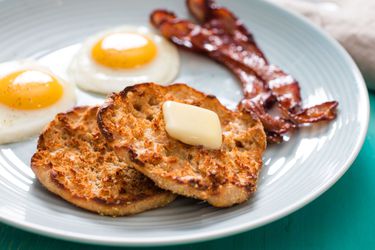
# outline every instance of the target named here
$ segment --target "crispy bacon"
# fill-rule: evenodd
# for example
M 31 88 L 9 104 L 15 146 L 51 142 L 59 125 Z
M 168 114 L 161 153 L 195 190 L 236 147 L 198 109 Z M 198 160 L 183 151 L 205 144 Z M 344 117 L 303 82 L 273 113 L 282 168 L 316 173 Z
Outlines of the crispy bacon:
M 292 76 L 286 73 L 276 66 L 269 64 L 263 53 L 257 45 L 252 35 L 238 18 L 226 8 L 217 6 L 213 0 L 187 0 L 187 6 L 191 14 L 201 23 L 195 24 L 189 21 L 177 18 L 174 13 L 164 10 L 155 10 L 150 17 L 151 22 L 162 34 L 180 47 L 206 55 L 224 65 L 239 79 L 243 86 L 244 98 L 239 105 L 239 109 L 257 116 L 263 124 L 268 137 L 269 142 L 277 143 L 283 141 L 283 135 L 292 129 L 296 128 L 301 124 L 306 124 L 335 119 L 338 102 L 334 101 L 324 103 L 308 108 L 303 108 L 299 84 Z M 275 106 L 279 112 L 279 116 L 272 116 L 268 111 Z
M 295 124 L 289 121 L 282 118 L 277 117 L 273 117 L 265 111 L 264 107 L 261 103 L 252 101 L 251 99 L 244 99 L 240 102 L 239 107 L 240 109 L 246 111 L 253 113 L 258 117 L 263 124 L 265 131 L 275 134 L 283 134 L 295 127 Z
M 330 101 L 307 108 L 301 110 L 297 112 L 290 112 L 284 109 L 282 112 L 287 112 L 287 116 L 289 120 L 298 125 L 303 124 L 314 123 L 320 121 L 329 121 L 335 119 L 336 115 L 336 111 L 338 104 L 338 102 L 334 101 Z

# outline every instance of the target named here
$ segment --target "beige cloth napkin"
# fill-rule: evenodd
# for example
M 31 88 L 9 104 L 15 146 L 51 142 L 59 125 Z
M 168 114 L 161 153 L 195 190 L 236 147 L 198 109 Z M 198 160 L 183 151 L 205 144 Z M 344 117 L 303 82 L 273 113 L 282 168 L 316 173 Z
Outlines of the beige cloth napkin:
M 313 22 L 320 26 L 338 40 L 341 44 L 351 55 L 356 62 L 365 78 L 368 88 L 375 90 L 375 0 L 269 0 L 290 9 L 297 12 L 308 18 Z

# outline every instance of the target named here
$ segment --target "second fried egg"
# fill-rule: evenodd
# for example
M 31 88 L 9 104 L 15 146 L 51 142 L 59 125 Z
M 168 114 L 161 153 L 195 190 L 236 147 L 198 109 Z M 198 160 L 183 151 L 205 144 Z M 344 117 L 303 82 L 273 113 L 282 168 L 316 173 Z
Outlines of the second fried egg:
M 0 144 L 17 142 L 38 134 L 42 129 L 57 113 L 66 111 L 72 108 L 76 104 L 75 86 L 55 75 L 47 68 L 32 60 L 22 60 L 20 61 L 11 61 L 0 64 Z
M 147 27 L 124 26 L 101 32 L 90 37 L 86 40 L 72 61 L 69 67 L 68 72 L 72 80 L 80 87 L 86 90 L 105 94 L 120 91 L 126 87 L 141 82 L 157 82 L 167 84 L 173 81 L 177 74 L 179 69 L 179 56 L 176 47 L 164 38 L 154 33 Z

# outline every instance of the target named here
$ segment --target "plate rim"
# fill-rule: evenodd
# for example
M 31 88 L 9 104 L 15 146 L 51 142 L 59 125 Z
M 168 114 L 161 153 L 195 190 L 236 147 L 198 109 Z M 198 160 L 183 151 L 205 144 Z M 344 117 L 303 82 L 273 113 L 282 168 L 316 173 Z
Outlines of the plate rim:
M 133 238 L 119 237 L 110 238 L 106 237 L 89 236 L 85 234 L 78 233 L 74 233 L 64 230 L 58 230 L 45 226 L 4 217 L 0 214 L 0 222 L 34 234 L 38 234 L 49 237 L 62 240 L 90 244 L 114 246 L 161 246 L 187 244 L 211 240 L 230 236 L 257 228 L 282 218 L 298 210 L 316 199 L 334 185 L 348 170 L 358 155 L 364 143 L 369 125 L 370 115 L 370 104 L 368 91 L 363 77 L 358 67 L 352 58 L 344 48 L 333 38 L 325 31 L 300 14 L 284 8 L 268 0 L 264 1 L 258 1 L 265 5 L 269 8 L 273 8 L 296 19 L 304 24 L 326 39 L 339 53 L 344 59 L 345 63 L 350 67 L 360 91 L 360 97 L 366 99 L 362 101 L 366 107 L 362 107 L 362 111 L 365 115 L 362 121 L 363 125 L 352 151 L 345 161 L 342 168 L 328 179 L 325 184 L 321 186 L 313 192 L 298 200 L 283 209 L 256 220 L 238 225 L 234 225 L 223 229 L 218 229 L 196 235 L 186 236 L 176 236 L 172 239 L 153 239 L 141 238 L 134 240 Z

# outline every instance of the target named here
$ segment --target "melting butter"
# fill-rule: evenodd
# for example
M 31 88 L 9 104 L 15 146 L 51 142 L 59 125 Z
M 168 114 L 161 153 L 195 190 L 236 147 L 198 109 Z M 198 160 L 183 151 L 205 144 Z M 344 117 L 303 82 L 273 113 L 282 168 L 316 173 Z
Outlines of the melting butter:
M 218 115 L 214 112 L 210 110 L 195 106 L 172 101 L 165 101 L 162 108 L 165 124 L 165 129 L 170 136 L 180 141 L 190 145 L 201 145 L 209 149 L 220 149 L 222 142 L 222 133 L 220 121 Z

